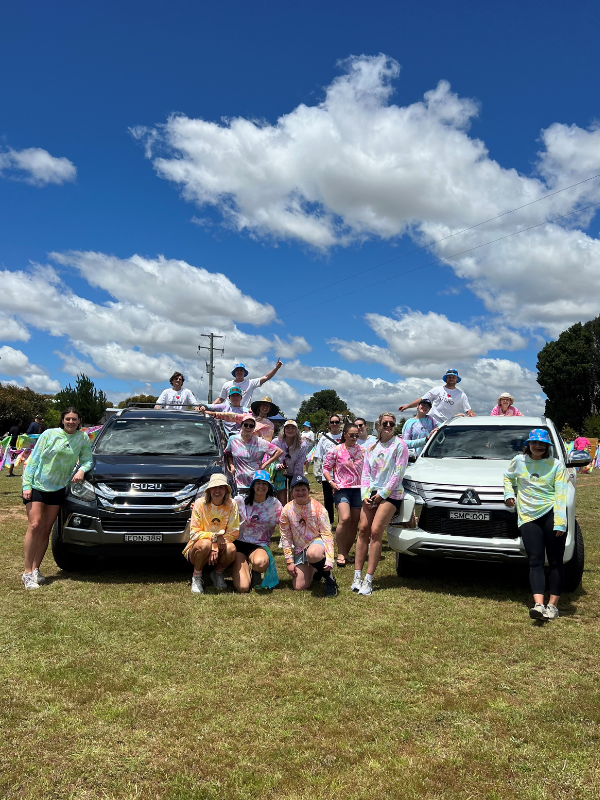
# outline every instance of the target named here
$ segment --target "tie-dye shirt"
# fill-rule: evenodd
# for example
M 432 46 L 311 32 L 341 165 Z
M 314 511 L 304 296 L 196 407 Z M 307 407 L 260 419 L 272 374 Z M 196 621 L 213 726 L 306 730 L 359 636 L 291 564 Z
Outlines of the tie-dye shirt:
M 213 533 L 218 533 L 222 530 L 226 531 L 224 537 L 226 541 L 232 542 L 238 538 L 240 525 L 238 506 L 230 496 L 220 505 L 205 502 L 204 496 L 194 502 L 190 523 L 190 538 L 182 554 L 186 556 L 194 543 L 199 540 L 211 538 Z
M 518 454 L 512 460 L 504 476 L 504 499 L 516 498 L 519 526 L 539 518 L 554 508 L 554 529 L 562 531 L 567 530 L 567 514 L 566 507 L 568 476 L 565 468 L 557 459 L 551 458 L 535 460 L 524 454 Z
M 303 468 L 307 455 L 307 444 L 303 441 L 299 447 L 290 452 L 284 436 L 273 439 L 273 444 L 283 450 L 282 455 L 277 463 L 285 464 L 285 469 L 279 473 L 292 478 L 303 475 Z
M 86 473 L 93 467 L 90 441 L 86 433 L 78 431 L 68 435 L 63 428 L 51 428 L 41 434 L 27 462 L 22 477 L 22 487 L 24 491 L 34 489 L 44 492 L 53 492 L 65 488 L 71 479 L 77 465 Z
M 369 497 L 372 492 L 376 491 L 384 499 L 401 500 L 404 495 L 402 482 L 408 461 L 408 449 L 405 442 L 399 436 L 394 436 L 386 443 L 379 442 L 374 446 L 369 447 L 364 450 L 365 455 L 361 483 L 361 494 L 363 501 Z
M 524 416 L 517 408 L 512 405 L 508 407 L 506 414 L 503 413 L 499 405 L 496 405 L 491 411 L 490 415 L 495 416 Z
M 364 449 L 364 448 L 369 446 L 375 443 L 377 438 L 375 435 L 372 434 L 368 436 L 365 440 L 357 439 L 357 444 Z
M 280 519 L 281 544 L 286 562 L 290 564 L 294 563 L 294 556 L 304 550 L 316 539 L 321 539 L 325 545 L 326 557 L 326 566 L 333 567 L 334 557 L 334 542 L 327 511 L 319 502 L 311 498 L 309 503 L 303 506 L 292 500 L 283 508 Z
M 323 466 L 324 471 L 330 472 L 331 480 L 337 484 L 339 488 L 360 488 L 365 452 L 358 444 L 348 448 L 344 444 L 340 444 L 328 451 L 325 458 Z
M 249 488 L 253 478 L 254 472 L 261 469 L 264 454 L 271 456 L 276 452 L 276 448 L 272 443 L 253 435 L 248 443 L 243 441 L 241 434 L 236 434 L 229 439 L 225 451 L 233 456 L 236 481 L 238 488 Z
M 420 419 L 416 417 L 408 420 L 403 427 L 402 432 L 402 437 L 408 447 L 415 450 L 419 454 L 421 453 L 427 440 L 428 436 L 431 432 L 438 424 L 434 418 L 430 416 L 426 416 Z
M 263 418 L 259 418 L 252 414 L 255 420 L 254 436 L 255 435 L 269 442 L 272 440 L 274 433 L 274 425 L 269 419 Z M 216 412 L 212 415 L 227 422 L 233 422 L 240 426 L 244 417 L 248 412 L 241 413 L 231 412 Z
M 268 497 L 261 503 L 245 504 L 245 498 L 238 495 L 235 499 L 238 508 L 240 520 L 240 530 L 239 541 L 246 542 L 263 546 L 269 547 L 274 530 L 279 523 L 283 507 L 276 497 Z

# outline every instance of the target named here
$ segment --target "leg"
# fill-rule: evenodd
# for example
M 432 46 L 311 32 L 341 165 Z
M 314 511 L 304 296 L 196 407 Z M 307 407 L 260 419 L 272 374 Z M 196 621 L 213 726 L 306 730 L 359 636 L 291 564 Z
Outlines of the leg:
M 248 558 L 243 553 L 237 552 L 232 567 L 232 573 L 233 583 L 236 590 L 241 593 L 248 593 L 250 590 L 250 580 L 251 582 Z
M 338 563 L 345 566 L 345 560 L 348 555 L 349 550 L 352 543 L 348 543 L 348 534 L 352 535 L 351 524 L 351 508 L 348 502 L 344 501 L 338 503 L 337 507 L 338 515 L 338 523 L 335 534 L 338 551 Z
M 33 569 L 39 569 L 48 547 L 50 535 L 55 521 L 60 511 L 60 506 L 43 505 L 43 521 L 45 532 L 40 539 L 33 561 Z
M 564 565 L 563 561 L 566 542 L 566 534 L 557 537 L 554 529 L 553 512 L 548 515 L 549 519 L 544 526 L 544 536 L 545 546 L 549 567 L 549 591 L 550 593 L 549 604 L 557 607 L 560 595 L 562 591 L 564 583 Z
M 293 590 L 300 591 L 305 590 L 310 588 L 315 573 L 315 569 L 311 564 L 306 563 L 296 567 L 296 574 L 292 580 Z
M 260 547 L 252 552 L 249 558 L 254 573 L 264 574 L 268 568 L 269 564 L 269 557 L 266 551 L 261 547 Z
M 230 542 L 227 542 L 225 547 L 220 552 L 216 568 L 218 572 L 222 572 L 230 565 L 234 562 L 237 552 L 234 544 Z
M 371 531 L 369 553 L 367 575 L 373 576 L 381 556 L 383 532 L 396 512 L 396 508 L 392 503 L 384 501 L 380 504 L 375 513 L 371 527 Z
M 333 491 L 331 485 L 326 481 L 322 481 L 322 485 L 323 495 L 324 500 L 323 504 L 328 513 L 329 519 L 331 524 L 333 525 L 334 519 L 334 512 Z
M 531 588 L 535 604 L 544 604 L 545 582 L 545 577 L 544 566 L 545 562 L 544 533 L 539 519 L 523 524 L 520 529 L 520 534 L 528 556 L 530 571 L 529 575 Z
M 279 490 L 277 493 L 277 498 L 282 505 L 284 507 L 287 503 L 287 488 L 286 488 Z
M 356 544 L 355 570 L 361 572 L 366 559 L 369 547 L 369 542 L 371 535 L 371 528 L 375 513 L 375 509 L 363 504 L 360 514 L 359 532 Z
M 212 543 L 210 539 L 201 539 L 194 544 L 190 553 L 189 560 L 194 565 L 196 572 L 201 572 L 208 561 L 212 548 Z
M 32 572 L 41 563 L 41 558 L 37 562 L 38 552 L 43 557 L 47 547 L 50 531 L 59 510 L 60 506 L 46 506 L 42 503 L 37 501 L 26 504 L 28 520 L 28 526 L 24 542 L 25 573 Z

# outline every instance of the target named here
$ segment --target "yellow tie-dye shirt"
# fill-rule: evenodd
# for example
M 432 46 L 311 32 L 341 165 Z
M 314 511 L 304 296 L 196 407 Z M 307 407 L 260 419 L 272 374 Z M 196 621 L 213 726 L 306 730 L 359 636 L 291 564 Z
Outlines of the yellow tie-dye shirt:
M 554 529 L 562 531 L 567 530 L 567 518 L 566 507 L 568 476 L 565 467 L 557 460 L 553 458 L 535 460 L 524 454 L 518 454 L 512 460 L 504 476 L 504 499 L 515 498 L 518 515 L 518 526 L 539 518 L 554 508 Z

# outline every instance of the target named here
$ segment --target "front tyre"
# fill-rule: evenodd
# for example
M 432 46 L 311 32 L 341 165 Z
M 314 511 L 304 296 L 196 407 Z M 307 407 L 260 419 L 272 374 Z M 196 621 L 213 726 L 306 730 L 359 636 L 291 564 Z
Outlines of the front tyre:
M 575 544 L 573 554 L 570 560 L 564 564 L 565 575 L 564 592 L 574 592 L 580 585 L 584 569 L 585 558 L 584 549 L 584 542 L 582 532 L 578 522 L 576 520 L 575 525 Z
M 419 564 L 417 561 L 416 557 L 396 552 L 396 572 L 398 577 L 403 578 L 416 576 L 419 570 Z
M 82 572 L 87 571 L 93 567 L 96 560 L 92 557 L 79 555 L 68 551 L 66 546 L 62 538 L 62 515 L 60 512 L 52 528 L 51 541 L 51 545 L 53 557 L 58 567 L 67 572 Z

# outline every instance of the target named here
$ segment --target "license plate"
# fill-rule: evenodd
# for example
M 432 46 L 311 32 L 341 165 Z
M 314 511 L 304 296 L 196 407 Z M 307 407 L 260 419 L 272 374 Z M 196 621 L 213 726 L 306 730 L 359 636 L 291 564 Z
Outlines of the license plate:
M 155 543 L 163 541 L 163 534 L 125 534 L 124 539 L 125 543 Z
M 490 521 L 491 517 L 491 512 L 483 511 L 449 511 L 449 519 L 480 521 Z

